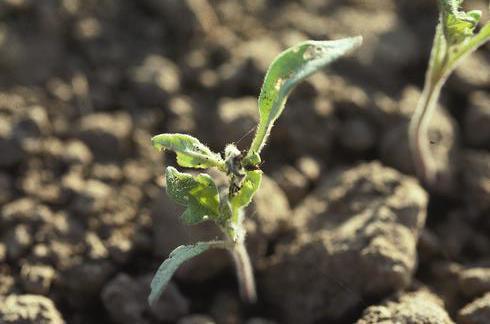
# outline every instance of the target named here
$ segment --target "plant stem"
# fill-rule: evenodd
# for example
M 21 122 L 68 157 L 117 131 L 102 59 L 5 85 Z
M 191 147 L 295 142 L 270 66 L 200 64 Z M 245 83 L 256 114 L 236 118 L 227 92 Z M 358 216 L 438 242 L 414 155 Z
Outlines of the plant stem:
M 435 183 L 437 173 L 430 149 L 430 141 L 428 137 L 428 130 L 432 116 L 437 106 L 437 102 L 439 97 L 442 86 L 445 83 L 440 79 L 436 81 L 426 83 L 409 126 L 409 138 L 410 146 L 414 159 L 414 164 L 416 173 L 420 180 L 431 187 Z
M 233 257 L 234 262 L 237 274 L 237 277 L 239 285 L 239 289 L 242 300 L 246 302 L 251 304 L 256 302 L 257 296 L 254 276 L 250 258 L 247 251 L 243 240 L 239 240 L 239 241 L 235 243 L 233 247 L 230 251 Z

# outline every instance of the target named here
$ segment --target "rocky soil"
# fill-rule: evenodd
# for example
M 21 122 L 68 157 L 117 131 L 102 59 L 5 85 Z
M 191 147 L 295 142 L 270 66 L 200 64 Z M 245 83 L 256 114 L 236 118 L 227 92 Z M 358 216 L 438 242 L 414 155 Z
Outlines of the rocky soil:
M 441 179 L 435 188 L 423 188 L 414 177 L 407 141 L 407 124 L 419 97 L 437 16 L 436 1 L 198 0 L 45 0 L 6 0 L 0 2 L 0 323 L 130 323 L 231 324 L 312 323 L 443 323 L 490 324 L 490 49 L 488 45 L 467 59 L 446 84 L 430 133 Z M 257 118 L 256 97 L 269 62 L 283 49 L 303 39 L 328 39 L 362 33 L 365 45 L 356 53 L 309 79 L 294 92 L 266 147 L 263 168 L 268 176 L 247 214 L 247 241 L 258 282 L 259 300 L 255 306 L 241 303 L 228 254 L 214 250 L 183 265 L 155 308 L 150 309 L 146 302 L 151 275 L 175 246 L 219 235 L 209 223 L 185 228 L 178 220 L 181 209 L 164 195 L 163 165 L 174 164 L 174 155 L 154 152 L 148 139 L 161 132 L 186 132 L 200 138 L 218 152 L 230 141 L 246 149 Z M 487 1 L 467 1 L 472 8 L 487 9 Z

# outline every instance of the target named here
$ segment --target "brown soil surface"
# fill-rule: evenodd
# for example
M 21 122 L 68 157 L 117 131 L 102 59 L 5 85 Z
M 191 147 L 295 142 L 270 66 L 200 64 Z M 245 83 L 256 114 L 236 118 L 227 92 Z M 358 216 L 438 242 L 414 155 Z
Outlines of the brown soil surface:
M 441 179 L 434 189 L 423 188 L 414 177 L 407 141 L 407 124 L 419 97 L 437 18 L 436 1 L 354 0 L 300 0 L 290 1 L 268 0 L 0 0 L 0 323 L 186 323 L 359 323 L 443 323 L 490 324 L 490 49 L 488 45 L 469 57 L 447 82 L 430 133 Z M 150 144 L 151 135 L 166 132 L 191 133 L 219 152 L 230 141 L 246 149 L 257 118 L 256 98 L 269 62 L 283 49 L 304 39 L 331 39 L 362 34 L 365 42 L 360 50 L 310 78 L 294 91 L 284 113 L 273 130 L 262 160 L 266 178 L 255 202 L 248 208 L 247 242 L 257 278 L 259 301 L 253 306 L 242 304 L 228 254 L 215 250 L 183 265 L 153 310 L 145 303 L 152 274 L 172 249 L 181 244 L 215 238 L 218 234 L 210 223 L 187 228 L 178 221 L 181 209 L 164 195 L 163 165 L 174 164 L 174 155 L 155 153 Z M 483 21 L 489 20 L 487 1 L 477 0 L 466 3 L 485 12 Z

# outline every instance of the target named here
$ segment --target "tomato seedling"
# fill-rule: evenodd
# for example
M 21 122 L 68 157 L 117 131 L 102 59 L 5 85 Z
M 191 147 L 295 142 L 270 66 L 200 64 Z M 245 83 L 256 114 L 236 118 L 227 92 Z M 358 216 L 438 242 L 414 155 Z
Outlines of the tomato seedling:
M 245 247 L 244 209 L 251 201 L 261 182 L 262 172 L 259 168 L 261 160 L 260 154 L 266 143 L 273 125 L 284 109 L 287 98 L 296 85 L 305 78 L 318 71 L 330 63 L 360 46 L 363 39 L 359 36 L 332 41 L 304 41 L 284 51 L 273 61 L 268 70 L 263 83 L 258 101 L 260 118 L 252 144 L 247 152 L 240 152 L 234 144 L 227 145 L 223 154 L 216 153 L 192 136 L 184 134 L 161 134 L 152 138 L 152 145 L 159 150 L 168 150 L 176 152 L 177 164 L 182 167 L 202 169 L 215 168 L 227 175 L 228 187 L 220 192 L 211 176 L 207 174 L 192 175 L 188 173 L 183 173 L 170 166 L 166 168 L 166 189 L 169 196 L 178 203 L 186 207 L 181 217 L 183 222 L 190 225 L 212 220 L 222 231 L 224 240 L 203 242 L 177 247 L 161 265 L 157 271 L 151 283 L 151 291 L 148 302 L 153 305 L 162 293 L 173 274 L 182 263 L 210 249 L 218 248 L 230 251 L 235 264 L 242 300 L 252 303 L 256 300 L 255 280 L 249 256 Z
M 415 111 L 409 126 L 409 141 L 416 173 L 420 180 L 432 189 L 437 181 L 437 171 L 430 150 L 430 142 L 428 138 L 428 128 L 439 98 L 441 90 L 447 79 L 457 66 L 469 55 L 485 43 L 490 40 L 490 22 L 486 23 L 476 34 L 475 30 L 481 18 L 481 11 L 475 10 L 465 12 L 459 9 L 464 0 L 439 0 L 439 19 L 434 38 L 423 90 Z

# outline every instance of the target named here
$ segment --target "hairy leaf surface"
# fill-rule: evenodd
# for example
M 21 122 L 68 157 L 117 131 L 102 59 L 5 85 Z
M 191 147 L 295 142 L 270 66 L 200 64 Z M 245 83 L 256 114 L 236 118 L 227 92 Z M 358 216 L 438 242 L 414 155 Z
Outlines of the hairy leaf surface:
M 431 56 L 430 69 L 432 79 L 436 80 L 445 80 L 454 69 L 461 63 L 463 59 L 485 43 L 490 40 L 490 23 L 486 23 L 477 34 L 474 34 L 481 17 L 481 13 L 478 9 L 466 12 L 459 9 L 464 0 L 439 0 L 440 12 L 440 20 L 437 27 Z
M 206 174 L 200 174 L 196 176 L 186 173 L 182 173 L 171 167 L 167 167 L 166 172 L 167 192 L 170 197 L 178 203 L 187 207 L 182 216 L 182 220 L 188 224 L 196 224 L 206 220 L 207 217 L 216 219 L 219 215 L 219 197 L 217 188 L 214 182 L 210 176 Z
M 466 12 L 460 10 L 460 7 L 464 0 L 441 0 L 440 4 L 445 36 L 449 44 L 457 44 L 472 36 L 475 28 L 477 25 L 481 17 L 481 11 L 477 10 Z
M 203 144 L 197 139 L 189 135 L 183 134 L 160 134 L 152 138 L 152 145 L 158 150 L 162 150 L 167 149 L 176 152 L 178 164 L 183 167 L 196 168 L 205 168 L 214 167 L 223 168 L 224 162 L 219 154 L 212 152 L 207 146 Z
M 239 208 L 243 208 L 249 205 L 254 195 L 260 186 L 261 181 L 262 177 L 262 171 L 258 170 L 254 170 L 252 171 L 246 171 L 246 175 L 244 180 L 242 186 L 235 196 L 231 200 L 231 205 L 234 214 Z

